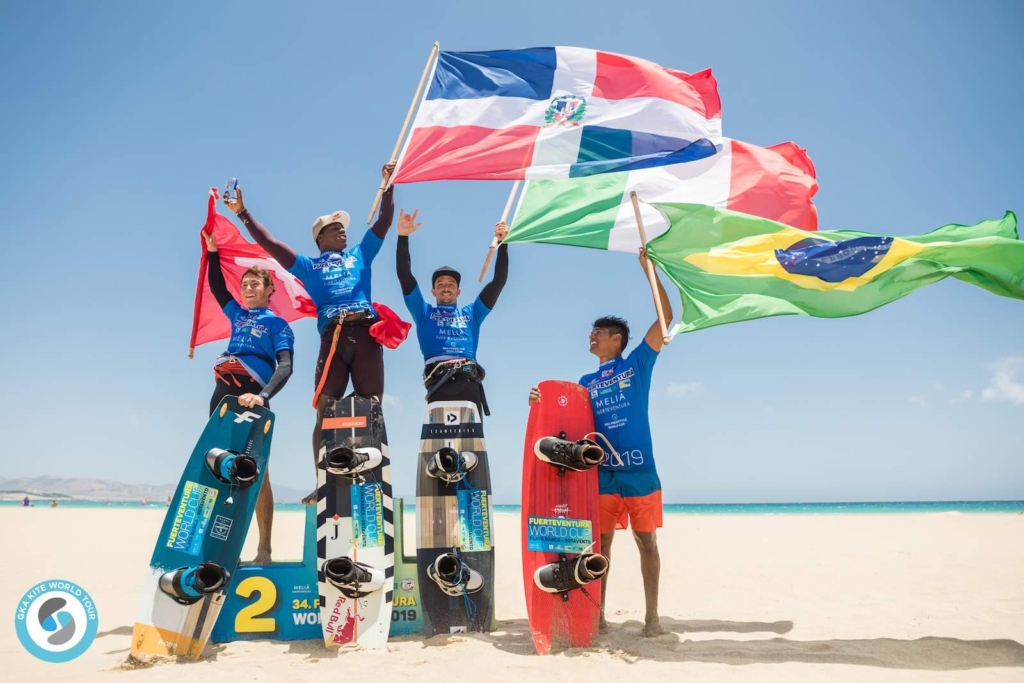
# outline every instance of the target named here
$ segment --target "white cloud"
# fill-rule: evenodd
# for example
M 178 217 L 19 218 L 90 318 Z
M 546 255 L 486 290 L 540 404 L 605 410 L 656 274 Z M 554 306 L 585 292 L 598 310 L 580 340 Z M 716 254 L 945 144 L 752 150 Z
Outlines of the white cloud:
M 974 395 L 974 390 L 966 390 L 958 396 L 951 399 L 950 402 L 952 404 L 957 404 L 962 403 L 971 399 Z
M 679 383 L 673 382 L 667 387 L 666 391 L 670 396 L 682 397 L 700 394 L 704 390 L 704 385 L 699 382 L 691 382 Z
M 927 401 L 925 397 L 916 395 L 908 397 L 908 402 L 918 405 L 922 408 L 927 407 Z
M 386 407 L 390 406 L 391 407 L 400 408 L 402 404 L 400 397 L 396 395 L 389 394 L 385 393 L 383 396 L 382 405 Z
M 994 373 L 990 380 L 989 386 L 982 391 L 982 398 L 986 400 L 997 401 L 1001 400 L 1010 402 L 1016 405 L 1024 405 L 1024 384 L 1017 380 L 1017 371 L 1024 368 L 1024 357 L 1005 357 L 998 360 L 992 367 Z
M 933 391 L 938 392 L 942 392 L 944 389 L 944 385 L 940 382 L 932 382 L 931 387 Z

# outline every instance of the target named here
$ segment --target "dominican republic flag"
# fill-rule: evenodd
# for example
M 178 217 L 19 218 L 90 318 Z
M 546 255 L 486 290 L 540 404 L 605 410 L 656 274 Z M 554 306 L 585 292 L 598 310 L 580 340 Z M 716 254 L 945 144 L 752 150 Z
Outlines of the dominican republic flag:
M 722 147 L 720 98 L 710 68 L 694 74 L 668 69 L 639 58 L 575 47 L 548 47 L 488 52 L 439 52 L 431 80 L 399 159 L 392 183 L 463 179 L 556 179 L 630 170 L 699 160 L 716 154 Z

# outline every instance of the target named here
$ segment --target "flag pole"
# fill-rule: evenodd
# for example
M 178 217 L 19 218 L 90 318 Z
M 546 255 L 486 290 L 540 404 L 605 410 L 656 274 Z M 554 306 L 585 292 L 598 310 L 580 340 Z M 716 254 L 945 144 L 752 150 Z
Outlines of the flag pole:
M 658 317 L 663 339 L 663 343 L 668 344 L 672 340 L 668 333 L 663 309 L 660 297 L 658 293 L 658 286 L 655 265 L 647 258 L 645 268 L 654 299 L 655 307 Z M 647 239 L 641 216 L 637 195 L 635 191 L 631 191 L 630 196 L 642 244 L 646 249 Z
M 391 163 L 395 162 L 415 109 L 420 100 L 424 85 L 439 50 L 439 42 L 435 41 L 405 119 L 399 136 L 390 158 Z M 391 179 L 382 179 L 367 220 L 367 225 L 371 224 L 375 213 L 380 203 L 383 193 Z
M 188 357 L 190 359 L 194 359 L 194 351 L 196 343 L 202 298 L 203 288 L 203 284 L 206 278 L 208 263 L 208 257 L 206 249 L 204 244 L 202 250 L 195 299 L 193 321 Z
M 501 222 L 506 222 L 514 199 L 522 182 L 518 178 L 514 183 L 501 217 Z M 478 281 L 482 283 L 490 264 L 499 241 L 494 236 L 490 246 L 482 269 Z

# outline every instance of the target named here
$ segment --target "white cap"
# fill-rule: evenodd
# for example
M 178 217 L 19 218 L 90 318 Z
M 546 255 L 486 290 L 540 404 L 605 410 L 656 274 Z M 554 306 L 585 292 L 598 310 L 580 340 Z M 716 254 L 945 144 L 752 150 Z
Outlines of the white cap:
M 350 215 L 344 211 L 335 211 L 334 213 L 318 217 L 312 226 L 312 234 L 314 241 L 316 240 L 322 230 L 329 225 L 335 223 L 340 223 L 344 229 L 347 229 L 350 223 Z

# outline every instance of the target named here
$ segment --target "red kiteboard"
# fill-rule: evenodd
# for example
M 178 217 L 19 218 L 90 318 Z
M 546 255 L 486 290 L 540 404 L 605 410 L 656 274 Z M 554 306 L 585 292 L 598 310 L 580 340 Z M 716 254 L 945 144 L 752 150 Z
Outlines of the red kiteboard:
M 522 552 L 524 584 L 531 633 L 538 653 L 542 655 L 569 647 L 589 647 L 599 628 L 601 583 L 599 578 L 581 587 L 559 593 L 548 592 L 538 587 L 534 577 L 538 569 L 549 564 L 573 559 L 593 542 L 590 552 L 600 553 L 600 525 L 598 471 L 597 466 L 585 471 L 564 470 L 537 457 L 534 446 L 540 438 L 552 436 L 575 442 L 593 432 L 594 423 L 591 405 L 585 388 L 578 384 L 564 381 L 540 382 L 541 401 L 532 405 L 529 415 L 524 452 L 522 499 Z

